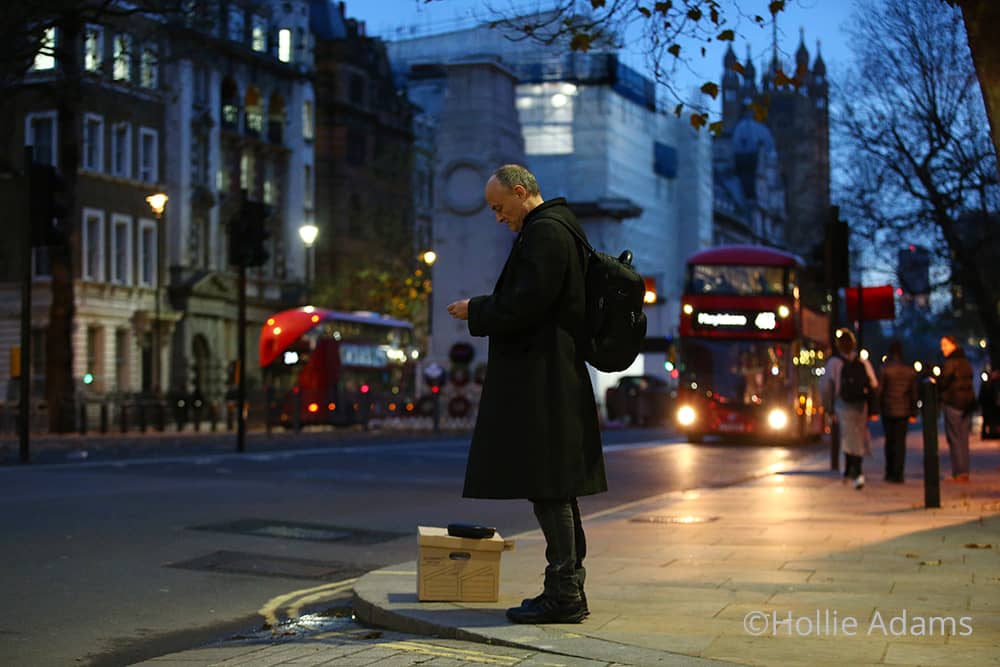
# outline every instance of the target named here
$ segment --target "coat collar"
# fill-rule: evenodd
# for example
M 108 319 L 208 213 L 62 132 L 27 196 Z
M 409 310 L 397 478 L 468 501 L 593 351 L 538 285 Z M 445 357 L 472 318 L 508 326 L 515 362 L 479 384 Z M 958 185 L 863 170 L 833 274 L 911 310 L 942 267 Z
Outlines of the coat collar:
M 539 217 L 545 212 L 556 207 L 567 207 L 566 199 L 562 197 L 558 197 L 548 200 L 547 200 L 530 211 L 525 218 L 522 226 L 522 230 L 535 219 Z

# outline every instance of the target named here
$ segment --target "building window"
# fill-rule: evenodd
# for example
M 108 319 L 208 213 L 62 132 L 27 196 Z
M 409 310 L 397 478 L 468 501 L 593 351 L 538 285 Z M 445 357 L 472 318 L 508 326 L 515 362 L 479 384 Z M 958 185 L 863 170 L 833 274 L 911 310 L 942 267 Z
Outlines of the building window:
M 114 54 L 113 77 L 115 81 L 130 81 L 131 73 L 132 36 L 125 34 L 117 34 L 114 38 Z
M 308 208 L 313 208 L 313 170 L 312 165 L 304 165 L 304 206 Z
M 93 25 L 88 25 L 86 29 L 85 42 L 85 69 L 90 72 L 100 73 L 103 65 L 103 37 L 104 33 L 102 27 Z
M 103 170 L 103 140 L 104 122 L 102 116 L 90 113 L 84 115 L 83 150 L 83 167 L 88 170 L 99 172 Z
M 292 33 L 290 29 L 284 28 L 278 32 L 278 59 L 282 62 L 291 62 L 292 52 Z
M 232 5 L 229 7 L 228 28 L 228 37 L 230 41 L 242 43 L 244 39 L 244 15 L 241 9 Z
M 111 283 L 127 285 L 132 283 L 131 269 L 131 258 L 132 254 L 131 241 L 131 232 L 132 222 L 130 217 L 119 215 L 113 215 L 111 226 Z
M 121 392 L 129 390 L 130 361 L 129 348 L 129 331 L 126 329 L 116 329 L 115 334 L 115 390 Z
M 264 18 L 257 16 L 253 16 L 252 21 L 252 47 L 253 51 L 263 53 L 267 51 L 267 23 Z
M 104 227 L 105 217 L 103 211 L 85 208 L 83 212 L 82 241 L 82 275 L 84 279 L 100 282 L 104 280 Z
M 34 147 L 33 159 L 35 163 L 57 165 L 56 145 L 57 115 L 55 110 L 28 114 L 26 118 L 25 139 L 25 145 Z
M 152 220 L 146 219 L 139 219 L 139 247 L 138 258 L 139 284 L 150 287 L 155 285 L 158 258 L 157 249 L 156 223 Z
M 307 99 L 303 104 L 303 138 L 307 140 L 312 140 L 314 137 L 314 126 L 313 103 Z
M 274 182 L 275 176 L 274 162 L 269 161 L 264 164 L 263 200 L 263 202 L 270 205 L 274 204 L 276 191 Z
M 103 343 L 102 328 L 91 325 L 86 328 L 86 364 L 85 373 L 91 375 L 93 379 L 95 389 L 99 389 L 102 386 L 100 369 L 103 364 L 103 356 L 101 348 Z
M 56 39 L 56 31 L 55 27 L 48 27 L 45 30 L 39 44 L 39 50 L 35 55 L 31 69 L 35 71 L 41 71 L 54 69 L 56 65 L 55 53 Z
M 112 137 L 112 174 L 124 178 L 131 178 L 131 126 L 127 123 L 118 123 L 113 126 Z
M 263 112 L 260 91 L 254 86 L 250 86 L 247 90 L 245 98 L 245 114 L 246 120 L 245 129 L 246 133 L 255 136 L 259 136 L 263 128 Z
M 141 181 L 148 183 L 154 183 L 158 182 L 158 135 L 157 131 L 149 128 L 140 128 L 139 157 L 139 177 Z
M 349 99 L 351 103 L 361 106 L 364 104 L 364 79 L 359 75 L 352 75 L 349 84 Z
M 222 103 L 221 118 L 223 127 L 227 129 L 237 130 L 239 123 L 239 104 L 237 87 L 233 80 L 228 77 L 222 81 L 221 98 Z
M 558 155 L 571 154 L 575 151 L 573 131 L 574 107 L 577 90 L 572 84 L 545 83 L 519 88 L 517 103 L 518 113 L 521 123 L 526 155 Z
M 250 151 L 244 150 L 241 155 L 240 162 L 240 188 L 247 190 L 248 193 L 253 193 L 255 189 L 254 176 L 255 165 L 254 156 Z
M 140 61 L 140 85 L 145 88 L 154 89 L 158 87 L 158 51 L 155 45 L 153 46 L 145 46 L 142 50 Z

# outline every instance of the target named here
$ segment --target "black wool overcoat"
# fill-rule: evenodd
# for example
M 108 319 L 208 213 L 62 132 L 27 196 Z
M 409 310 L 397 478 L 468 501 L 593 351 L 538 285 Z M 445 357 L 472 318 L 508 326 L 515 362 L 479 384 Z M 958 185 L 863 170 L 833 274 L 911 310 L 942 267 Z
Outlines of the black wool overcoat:
M 560 218 L 584 233 L 562 197 L 545 202 L 528 213 L 492 294 L 470 298 L 468 325 L 471 335 L 489 337 L 487 372 L 469 454 L 463 496 L 473 498 L 565 499 L 607 491 L 607 486 L 597 412 L 588 370 L 575 341 L 582 339 L 585 311 L 584 254 L 572 234 L 559 222 Z

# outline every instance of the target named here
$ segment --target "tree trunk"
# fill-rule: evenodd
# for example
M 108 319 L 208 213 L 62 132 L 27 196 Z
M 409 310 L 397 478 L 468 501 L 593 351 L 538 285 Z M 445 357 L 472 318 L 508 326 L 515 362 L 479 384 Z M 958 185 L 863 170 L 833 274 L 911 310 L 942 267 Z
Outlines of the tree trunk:
M 57 51 L 57 60 L 61 74 L 56 105 L 58 116 L 58 167 L 66 182 L 69 216 L 69 241 L 65 246 L 50 246 L 52 297 L 46 341 L 46 396 L 49 418 L 49 430 L 53 433 L 73 432 L 75 424 L 72 333 L 75 314 L 74 286 L 72 264 L 73 248 L 78 247 L 80 223 L 76 207 L 77 169 L 79 163 L 78 128 L 80 95 L 78 50 L 80 24 L 76 16 L 70 15 L 59 22 L 60 42 Z
M 995 151 L 1000 157 L 1000 40 L 995 39 L 997 28 L 1000 24 L 1000 4 L 995 0 L 959 0 L 973 61 L 984 100 L 991 130 L 991 135 Z

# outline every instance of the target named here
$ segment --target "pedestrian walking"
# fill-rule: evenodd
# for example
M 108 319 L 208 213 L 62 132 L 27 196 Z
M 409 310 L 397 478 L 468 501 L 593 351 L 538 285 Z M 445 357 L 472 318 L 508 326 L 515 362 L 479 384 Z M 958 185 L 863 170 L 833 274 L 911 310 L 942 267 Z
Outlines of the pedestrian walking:
M 978 398 L 982 416 L 981 439 L 991 439 L 1000 438 L 1000 370 L 994 369 L 983 375 Z
M 856 350 L 856 338 L 849 329 L 841 328 L 835 332 L 836 353 L 827 362 L 821 386 L 824 407 L 828 416 L 837 422 L 841 448 L 845 457 L 845 480 L 852 480 L 855 488 L 860 490 L 865 484 L 862 466 L 863 457 L 870 454 L 870 438 L 867 427 L 869 408 L 869 401 L 878 387 L 878 380 L 868 360 L 861 357 Z
M 917 374 L 913 367 L 903 362 L 903 349 L 900 341 L 894 339 L 890 344 L 886 362 L 880 370 L 878 381 L 880 404 L 880 416 L 885 436 L 885 480 L 892 483 L 903 483 L 906 451 L 906 439 L 908 423 L 916 421 L 917 399 Z
M 940 347 L 945 359 L 941 373 L 937 380 L 946 437 L 949 449 L 952 471 L 952 480 L 959 483 L 968 483 L 970 467 L 969 440 L 972 423 L 972 416 L 976 403 L 976 399 L 973 388 L 973 373 L 971 365 L 954 337 L 947 334 L 940 339 Z
M 487 369 L 468 459 L 463 496 L 471 498 L 529 499 L 547 544 L 543 592 L 506 611 L 514 623 L 579 623 L 589 612 L 584 591 L 586 540 L 576 498 L 608 490 L 595 400 L 581 345 L 585 332 L 585 259 L 580 247 L 563 222 L 584 233 L 564 199 L 543 200 L 535 177 L 521 165 L 505 165 L 496 170 L 485 185 L 485 199 L 498 221 L 517 235 L 506 263 L 491 294 L 455 301 L 447 310 L 456 319 L 467 320 L 470 335 L 489 337 Z

